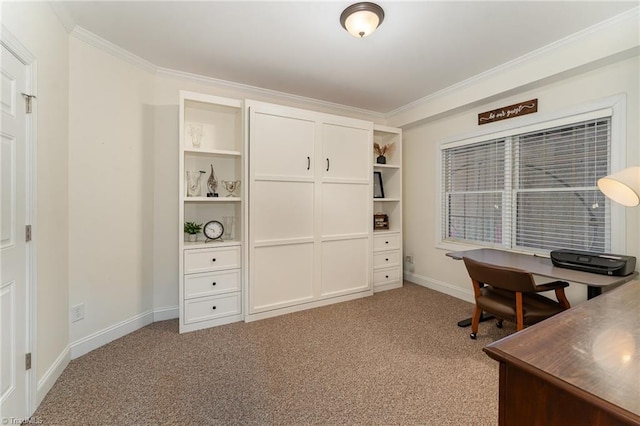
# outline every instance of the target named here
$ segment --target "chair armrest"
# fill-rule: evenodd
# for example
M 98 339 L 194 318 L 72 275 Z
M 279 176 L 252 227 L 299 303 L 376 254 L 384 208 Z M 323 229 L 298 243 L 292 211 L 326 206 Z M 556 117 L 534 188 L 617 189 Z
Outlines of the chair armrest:
M 555 282 L 551 282 L 539 285 L 536 285 L 536 292 L 542 292 L 552 290 L 561 289 L 565 288 L 569 286 L 569 283 L 564 281 L 553 281 Z

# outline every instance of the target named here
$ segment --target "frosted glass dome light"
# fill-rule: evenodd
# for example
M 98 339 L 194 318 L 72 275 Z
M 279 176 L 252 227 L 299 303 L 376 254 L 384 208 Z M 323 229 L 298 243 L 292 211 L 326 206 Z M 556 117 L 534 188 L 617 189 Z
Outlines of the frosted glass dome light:
M 362 38 L 369 35 L 381 24 L 384 19 L 384 12 L 382 8 L 376 4 L 368 2 L 362 2 L 351 5 L 342 12 L 340 19 L 341 25 L 351 34 L 356 37 Z

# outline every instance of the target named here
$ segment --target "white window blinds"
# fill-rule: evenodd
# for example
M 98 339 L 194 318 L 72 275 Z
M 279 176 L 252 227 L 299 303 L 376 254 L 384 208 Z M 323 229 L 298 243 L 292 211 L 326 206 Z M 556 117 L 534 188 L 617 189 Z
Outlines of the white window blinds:
M 502 208 L 505 191 L 505 139 L 499 139 L 470 145 L 453 148 L 443 151 L 445 196 L 445 226 L 447 239 L 457 241 L 485 242 L 494 245 L 501 244 L 503 223 Z
M 499 246 L 540 252 L 563 248 L 600 252 L 610 250 L 610 223 L 608 203 L 596 186 L 597 179 L 608 174 L 611 142 L 610 117 L 603 117 L 507 136 L 496 139 L 442 149 L 443 192 L 443 240 L 467 242 L 488 246 Z

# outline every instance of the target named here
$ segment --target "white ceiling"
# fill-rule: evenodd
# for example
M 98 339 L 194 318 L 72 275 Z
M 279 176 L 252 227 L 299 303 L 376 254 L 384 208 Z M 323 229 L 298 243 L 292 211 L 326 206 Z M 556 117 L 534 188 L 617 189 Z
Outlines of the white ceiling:
M 340 26 L 339 15 L 352 1 L 295 1 L 273 2 L 218 1 L 178 2 L 156 1 L 56 2 L 53 7 L 79 26 L 160 67 L 191 73 L 382 113 L 388 112 L 559 40 L 639 5 L 639 1 L 575 1 L 563 2 L 541 1 L 526 2 L 512 1 L 414 1 L 410 2 L 386 0 L 377 2 L 385 11 L 384 23 L 370 36 L 360 40 L 351 36 Z

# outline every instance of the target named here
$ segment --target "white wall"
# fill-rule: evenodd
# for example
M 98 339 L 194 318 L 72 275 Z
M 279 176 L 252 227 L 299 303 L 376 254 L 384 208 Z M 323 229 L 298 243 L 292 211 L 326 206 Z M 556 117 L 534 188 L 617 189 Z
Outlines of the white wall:
M 555 78 L 546 85 L 537 84 L 535 89 L 512 91 L 510 95 L 462 107 L 447 115 L 406 129 L 403 134 L 404 174 L 404 222 L 405 226 L 404 253 L 414 255 L 415 265 L 405 265 L 406 276 L 410 280 L 473 301 L 471 288 L 465 268 L 461 263 L 445 257 L 447 250 L 435 248 L 439 239 L 436 229 L 440 217 L 436 207 L 437 187 L 436 174 L 440 142 L 458 139 L 478 131 L 477 114 L 532 98 L 539 98 L 539 115 L 552 115 L 566 109 L 590 103 L 604 98 L 625 94 L 627 102 L 626 155 L 628 165 L 640 165 L 640 132 L 639 128 L 640 104 L 640 59 L 636 51 L 635 56 L 593 69 L 589 66 L 587 71 L 562 79 Z M 626 209 L 626 253 L 640 258 L 640 209 Z M 567 294 L 573 304 L 586 300 L 586 287 L 573 284 Z M 483 130 L 492 125 L 482 125 Z M 520 118 L 509 119 L 511 123 Z
M 108 333 L 112 328 L 133 321 L 132 327 L 152 321 L 153 291 L 153 266 L 154 124 L 153 109 L 149 108 L 153 101 L 154 75 L 71 36 L 70 40 L 69 139 L 69 300 L 71 306 L 84 303 L 85 319 L 72 323 L 70 330 L 73 357 L 77 356 L 120 335 Z
M 69 327 L 68 322 L 68 190 L 67 186 L 68 164 L 67 140 L 68 136 L 68 68 L 69 64 L 68 35 L 52 11 L 48 3 L 2 2 L 2 25 L 28 49 L 37 60 L 37 99 L 34 104 L 37 115 L 37 193 L 36 232 L 34 236 L 37 258 L 37 361 L 35 365 L 38 386 L 36 399 L 41 400 L 68 362 Z

